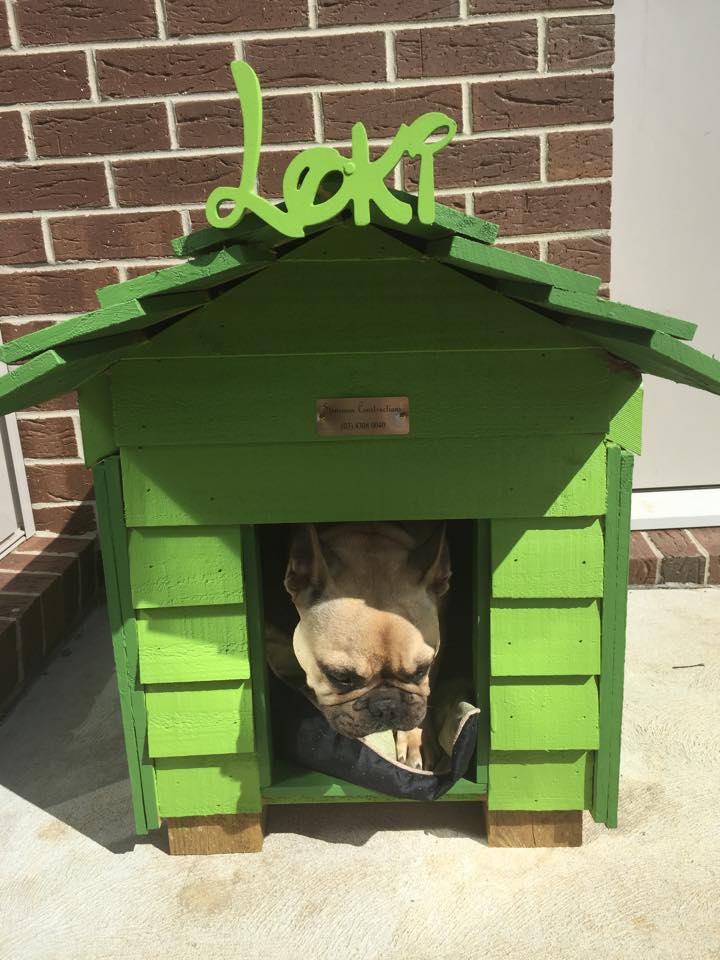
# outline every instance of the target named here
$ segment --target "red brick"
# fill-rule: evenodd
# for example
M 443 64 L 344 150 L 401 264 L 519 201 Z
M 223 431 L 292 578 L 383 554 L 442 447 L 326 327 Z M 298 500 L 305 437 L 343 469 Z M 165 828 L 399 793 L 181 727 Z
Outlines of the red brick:
M 614 0 L 469 0 L 469 10 L 471 14 L 509 13 L 530 12 L 552 10 L 609 7 L 613 5 Z
M 28 458 L 78 457 L 78 447 L 74 422 L 71 417 L 54 417 L 52 418 L 28 419 L 18 419 L 18 425 L 23 455 Z
M 385 39 L 382 33 L 339 34 L 327 36 L 305 36 L 289 39 L 274 39 L 247 41 L 244 45 L 245 58 L 253 67 L 265 87 L 279 87 L 309 85 L 328 83 L 372 82 L 386 79 Z
M 0 48 L 8 48 L 11 44 L 6 6 L 4 4 L 0 6 Z
M 683 530 L 652 530 L 647 533 L 648 537 L 663 555 L 660 565 L 660 583 L 690 583 L 703 584 L 705 574 L 705 558 Z
M 438 19 L 452 19 L 459 15 L 459 0 L 318 0 L 318 25 L 325 26 L 418 21 Z
M 237 98 L 198 102 L 178 102 L 175 106 L 179 146 L 183 147 L 206 148 L 217 146 L 240 146 L 243 142 L 243 126 Z M 263 99 L 263 142 L 270 143 L 314 141 L 314 131 L 312 99 L 308 94 L 267 97 Z
M 589 75 L 524 79 L 479 83 L 472 86 L 473 130 L 480 131 L 567 124 L 611 121 L 613 114 L 613 82 L 611 74 Z
M 14 571 L 0 571 L 0 591 L 5 595 L 39 596 L 58 579 L 59 573 L 26 573 Z
M 609 128 L 600 130 L 576 131 L 562 133 L 552 133 L 548 135 L 548 176 L 550 180 L 564 180 L 569 179 L 610 177 L 612 172 L 612 132 Z
M 49 536 L 35 535 L 22 543 L 15 552 L 19 554 L 29 554 L 47 556 L 79 556 L 95 542 L 95 537 L 82 537 L 75 538 L 67 536 Z
M 170 141 L 166 109 L 160 104 L 107 107 L 86 107 L 79 109 L 42 111 L 32 114 L 33 139 L 39 156 L 60 157 L 169 149 Z
M 466 199 L 464 194 L 460 193 L 456 194 L 444 194 L 437 197 L 437 201 L 443 205 L 462 211 L 464 213 L 466 209 Z
M 413 78 L 491 73 L 537 69 L 538 50 L 537 25 L 535 20 L 526 20 L 428 29 L 399 31 L 396 36 L 397 75 L 402 78 Z
M 42 330 L 54 325 L 54 321 L 44 320 L 25 320 L 21 322 L 11 321 L 0 322 L 0 332 L 3 343 L 7 343 L 22 336 Z
M 514 191 L 490 192 L 475 195 L 475 214 L 499 224 L 502 236 L 530 235 L 536 233 L 583 230 L 604 230 L 610 227 L 610 184 L 589 185 L 567 186 Z
M 146 275 L 164 267 L 172 265 L 182 261 L 168 261 L 158 265 L 156 261 L 145 265 L 127 266 L 127 275 L 128 279 L 134 279 L 140 276 Z M 205 222 L 205 226 L 207 226 L 207 222 Z
M 0 73 L 0 104 L 8 104 L 89 99 L 90 94 L 86 59 L 83 52 L 71 52 L 30 54 L 27 53 L 3 55 Z
M 538 137 L 508 137 L 466 141 L 454 141 L 435 157 L 435 182 L 437 187 L 443 189 L 454 187 L 474 187 L 505 183 L 515 183 L 538 180 L 540 173 L 540 147 Z M 407 160 L 405 168 L 405 184 L 414 190 L 418 185 L 418 162 Z
M 18 643 L 17 627 L 14 620 L 0 620 L 0 705 L 7 703 L 16 692 L 20 684 L 20 659 L 18 653 Z
M 614 59 L 614 17 L 610 15 L 587 17 L 550 18 L 547 22 L 547 69 L 554 71 L 595 68 L 606 68 L 612 66 Z
M 218 92 L 232 89 L 232 80 L 228 64 L 235 58 L 232 45 L 225 43 L 116 49 L 95 51 L 100 91 L 103 97 L 161 96 L 186 93 Z
M 158 32 L 153 0 L 62 0 L 21 0 L 15 7 L 20 37 L 23 45 L 35 45 L 65 43 L 84 43 L 93 41 L 116 40 L 156 37 Z
M 0 314 L 10 316 L 80 312 L 98 308 L 95 291 L 98 287 L 117 282 L 119 278 L 116 268 L 104 267 L 73 270 L 54 270 L 38 273 L 24 271 L 0 276 Z
M 216 156 L 157 158 L 159 159 L 118 161 L 113 163 L 113 167 L 118 203 L 122 206 L 141 206 L 148 205 L 204 202 L 213 188 L 219 185 L 237 185 L 242 165 L 242 152 Z
M 0 559 L 0 572 L 20 572 L 28 574 L 41 573 L 46 573 L 62 574 L 77 562 L 76 556 L 43 553 L 39 554 L 23 553 L 15 551 Z
M 539 243 L 533 242 L 520 242 L 516 243 L 497 243 L 504 250 L 520 254 L 535 259 L 540 259 L 540 250 Z
M 163 257 L 172 254 L 171 243 L 172 239 L 182 234 L 182 223 L 180 214 L 174 211 L 152 213 L 104 214 L 86 217 L 78 216 L 51 220 L 50 225 L 55 253 L 57 260 L 115 259 L 149 257 Z
M 704 527 L 700 528 L 691 528 L 689 531 L 700 544 L 705 549 L 709 555 L 708 566 L 708 576 L 707 583 L 714 585 L 720 585 L 720 527 Z
M 60 411 L 74 410 L 78 409 L 78 403 L 77 392 L 73 392 L 56 397 L 24 408 L 24 412 L 37 412 Z
M 550 240 L 548 244 L 548 261 L 575 270 L 597 276 L 604 282 L 610 282 L 610 237 L 605 235 L 600 237 L 585 237 L 560 240 Z
M 41 224 L 39 220 L 26 219 L 0 222 L 0 262 L 6 265 L 26 265 L 46 262 L 46 256 Z
M 6 212 L 17 212 L 95 207 L 106 205 L 109 199 L 103 164 L 99 163 L 77 163 L 72 165 L 52 164 L 37 166 L 31 164 L 5 167 L 0 182 L 0 204 Z
M 656 584 L 659 564 L 659 559 L 656 553 L 648 543 L 643 533 L 639 531 L 632 531 L 631 536 L 630 549 L 629 584 L 633 586 L 649 586 Z
M 282 29 L 308 26 L 307 0 L 234 0 L 164 0 L 169 34 L 175 36 L 190 36 L 220 33 L 236 33 L 244 31 Z
M 448 114 L 461 125 L 462 115 L 462 93 L 459 85 L 445 85 L 362 90 L 342 91 L 322 94 L 324 130 L 327 139 L 350 139 L 351 128 L 358 119 L 364 122 L 370 137 L 393 137 L 402 123 L 409 123 L 425 112 L 438 111 Z
M 21 160 L 26 158 L 27 152 L 22 124 L 22 119 L 19 112 L 9 112 L 0 114 L 0 160 Z
M 33 507 L 33 514 L 36 526 L 38 530 L 58 533 L 70 536 L 83 535 L 94 531 L 96 527 L 94 509 L 89 503 L 78 506 L 69 506 Z
M 30 494 L 32 503 L 47 503 L 60 502 L 68 500 L 79 501 L 90 499 L 92 492 L 92 474 L 83 464 L 59 464 L 49 463 L 47 464 L 27 464 L 26 469 Z

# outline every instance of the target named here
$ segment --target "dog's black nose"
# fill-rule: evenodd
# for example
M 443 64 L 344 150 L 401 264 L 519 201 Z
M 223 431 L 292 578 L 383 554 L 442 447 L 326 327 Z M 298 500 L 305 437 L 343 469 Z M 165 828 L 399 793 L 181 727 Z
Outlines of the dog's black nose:
M 378 696 L 371 699 L 368 704 L 368 711 L 373 719 L 384 722 L 390 727 L 395 723 L 399 713 L 399 705 L 397 696 L 390 694 L 386 696 Z

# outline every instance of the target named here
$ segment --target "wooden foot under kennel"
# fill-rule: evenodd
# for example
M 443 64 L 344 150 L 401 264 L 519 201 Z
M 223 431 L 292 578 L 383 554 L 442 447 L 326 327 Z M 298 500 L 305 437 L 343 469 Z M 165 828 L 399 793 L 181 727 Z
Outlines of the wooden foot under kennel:
M 263 845 L 265 821 L 265 812 L 251 813 L 170 818 L 166 819 L 169 850 L 170 855 L 202 855 L 226 853 L 244 853 L 261 852 Z
M 582 811 L 490 811 L 484 806 L 487 831 L 488 847 L 573 847 L 582 845 Z

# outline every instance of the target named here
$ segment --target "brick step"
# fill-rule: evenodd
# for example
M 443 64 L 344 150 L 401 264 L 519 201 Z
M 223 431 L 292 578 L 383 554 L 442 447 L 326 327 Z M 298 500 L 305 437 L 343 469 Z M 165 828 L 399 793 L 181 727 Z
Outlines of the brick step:
M 669 584 L 720 585 L 720 526 L 665 530 L 634 531 L 631 536 L 629 584 L 633 586 L 658 586 Z

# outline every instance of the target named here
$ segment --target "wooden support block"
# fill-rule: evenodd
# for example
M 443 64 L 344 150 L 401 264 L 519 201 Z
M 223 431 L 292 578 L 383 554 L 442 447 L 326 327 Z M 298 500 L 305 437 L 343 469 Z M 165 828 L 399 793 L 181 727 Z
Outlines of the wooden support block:
M 490 811 L 484 803 L 488 847 L 573 847 L 582 845 L 582 810 L 562 811 Z
M 227 814 L 173 818 L 166 819 L 169 848 L 170 855 L 203 855 L 229 853 L 248 853 L 261 852 L 263 845 L 265 821 L 264 811 L 257 813 Z

